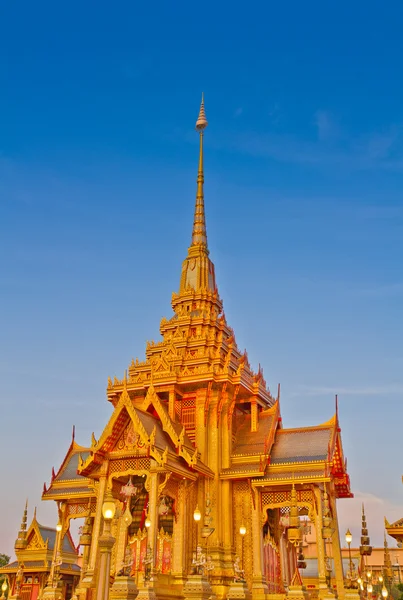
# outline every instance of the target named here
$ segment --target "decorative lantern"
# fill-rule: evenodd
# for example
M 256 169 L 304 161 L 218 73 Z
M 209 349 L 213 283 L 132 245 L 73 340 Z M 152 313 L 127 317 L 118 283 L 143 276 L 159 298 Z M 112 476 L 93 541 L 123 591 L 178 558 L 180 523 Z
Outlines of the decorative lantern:
M 139 489 L 135 486 L 133 484 L 131 477 L 130 477 L 127 484 L 122 486 L 121 489 L 120 494 L 124 496 L 126 498 L 131 498 L 131 497 L 136 495 Z

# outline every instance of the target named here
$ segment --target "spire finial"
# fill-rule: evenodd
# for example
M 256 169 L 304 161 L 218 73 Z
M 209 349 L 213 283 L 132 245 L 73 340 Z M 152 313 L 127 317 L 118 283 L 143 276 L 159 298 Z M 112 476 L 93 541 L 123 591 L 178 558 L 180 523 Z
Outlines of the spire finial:
M 28 502 L 28 497 L 26 500 L 23 516 L 21 524 L 21 531 L 26 531 L 27 525 L 27 520 Z
M 16 550 L 26 549 L 27 543 L 27 520 L 28 502 L 28 498 L 26 501 L 20 528 L 17 539 L 14 546 Z
M 198 118 L 196 122 L 196 129 L 199 133 L 200 139 L 199 162 L 198 168 L 197 187 L 196 199 L 192 237 L 191 246 L 197 246 L 207 250 L 207 239 L 205 218 L 204 197 L 204 177 L 203 154 L 203 140 L 204 130 L 208 124 L 205 113 L 204 102 L 204 96 L 203 94 Z
M 210 259 L 207 240 L 204 198 L 204 177 L 203 154 L 203 142 L 204 130 L 207 126 L 207 121 L 204 106 L 204 98 L 203 95 L 198 118 L 195 127 L 199 134 L 200 139 L 199 162 L 198 166 L 197 187 L 191 243 L 188 249 L 187 258 L 182 262 L 182 267 L 178 300 L 175 299 L 175 305 L 172 304 L 175 312 L 179 313 L 183 307 L 183 294 L 187 294 L 191 290 L 197 293 L 205 292 L 215 294 L 210 299 L 216 303 L 216 309 L 220 314 L 222 310 L 222 303 L 218 296 L 215 278 L 215 272 L 214 265 Z M 186 304 L 189 299 L 186 295 Z

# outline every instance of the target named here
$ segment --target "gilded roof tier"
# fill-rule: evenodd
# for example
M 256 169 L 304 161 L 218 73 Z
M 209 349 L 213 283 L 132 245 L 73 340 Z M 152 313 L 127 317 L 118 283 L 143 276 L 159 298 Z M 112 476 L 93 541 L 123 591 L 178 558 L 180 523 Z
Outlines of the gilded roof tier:
M 235 415 L 233 428 L 235 439 L 232 450 L 232 457 L 243 456 L 259 456 L 263 454 L 269 454 L 275 437 L 275 433 L 280 421 L 279 404 L 277 401 L 274 406 L 264 411 L 259 412 L 257 420 L 256 431 L 252 427 L 252 415 L 250 414 L 241 412 Z

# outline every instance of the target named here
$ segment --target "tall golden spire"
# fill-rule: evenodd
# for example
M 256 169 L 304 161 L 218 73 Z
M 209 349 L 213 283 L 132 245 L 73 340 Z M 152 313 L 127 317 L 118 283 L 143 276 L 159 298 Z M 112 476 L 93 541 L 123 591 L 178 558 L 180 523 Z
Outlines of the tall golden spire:
M 204 103 L 203 95 L 198 118 L 196 122 L 196 129 L 199 133 L 200 139 L 199 157 L 196 198 L 191 242 L 186 259 L 183 261 L 179 293 L 180 298 L 191 291 L 198 293 L 216 293 L 215 271 L 214 266 L 209 257 L 207 242 L 205 211 L 204 200 L 204 185 L 203 142 L 204 131 L 208 124 L 206 117 Z
M 372 553 L 372 547 L 370 544 L 370 538 L 369 538 L 364 507 L 364 504 L 362 504 L 362 518 L 361 539 L 360 552 L 361 556 L 370 556 Z
M 191 247 L 194 246 L 201 247 L 208 252 L 204 201 L 204 177 L 203 154 L 203 142 L 204 130 L 208 124 L 205 113 L 204 102 L 204 96 L 203 94 L 198 118 L 196 122 L 196 129 L 199 133 L 200 141 L 199 158 L 196 199 L 192 235 Z
M 26 500 L 26 502 L 21 523 L 20 528 L 20 530 L 18 534 L 18 537 L 15 543 L 15 549 L 18 550 L 26 548 L 27 544 L 27 516 L 28 504 L 28 500 Z

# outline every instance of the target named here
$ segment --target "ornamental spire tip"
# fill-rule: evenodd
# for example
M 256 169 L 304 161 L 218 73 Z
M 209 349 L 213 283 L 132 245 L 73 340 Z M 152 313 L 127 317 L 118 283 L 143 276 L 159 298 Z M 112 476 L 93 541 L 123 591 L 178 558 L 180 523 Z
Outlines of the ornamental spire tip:
M 199 114 L 198 118 L 196 122 L 196 130 L 200 132 L 204 130 L 207 126 L 208 122 L 206 118 L 204 104 L 204 93 L 202 93 L 202 97 Z

